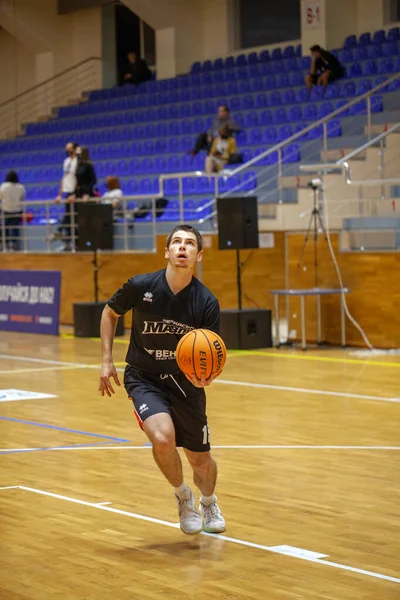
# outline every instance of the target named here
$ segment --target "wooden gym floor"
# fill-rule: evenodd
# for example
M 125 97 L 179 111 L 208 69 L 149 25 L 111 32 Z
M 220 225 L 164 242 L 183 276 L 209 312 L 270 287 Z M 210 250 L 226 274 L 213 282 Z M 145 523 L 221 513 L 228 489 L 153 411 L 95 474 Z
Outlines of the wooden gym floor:
M 208 410 L 214 454 L 219 466 L 218 498 L 227 521 L 226 535 L 186 537 L 176 528 L 177 514 L 172 491 L 159 473 L 123 389 L 111 399 L 98 396 L 99 343 L 95 340 L 0 333 L 1 522 L 0 541 L 0 599 L 5 600 L 156 600 L 220 600 L 233 599 L 282 600 L 398 600 L 400 596 L 399 486 L 400 482 L 400 355 L 377 356 L 367 359 L 355 351 L 312 350 L 302 353 L 287 349 L 231 354 L 221 378 L 208 391 Z M 7 388 L 52 395 L 44 398 L 3 401 Z M 115 346 L 115 361 L 122 370 L 127 342 L 119 339 Z

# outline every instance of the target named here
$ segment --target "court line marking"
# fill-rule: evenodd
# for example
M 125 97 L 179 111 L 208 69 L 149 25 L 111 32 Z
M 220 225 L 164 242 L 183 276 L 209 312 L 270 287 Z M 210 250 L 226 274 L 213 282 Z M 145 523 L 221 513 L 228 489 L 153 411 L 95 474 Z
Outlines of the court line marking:
M 219 534 L 201 532 L 200 535 L 220 539 L 238 545 L 254 548 L 276 554 L 287 556 L 291 558 L 297 559 L 351 572 L 400 584 L 400 579 L 391 576 L 346 565 L 314 557 L 309 554 L 294 553 L 290 554 L 282 551 L 282 546 L 267 546 Z M 176 529 L 179 529 L 179 524 L 123 510 L 97 503 L 90 502 L 71 497 L 21 485 L 16 487 L 21 490 L 27 491 L 38 494 L 97 509 L 161 525 Z
M 81 449 L 87 448 L 94 447 L 99 444 L 107 444 L 107 442 L 98 442 L 87 444 L 65 445 L 61 446 L 41 447 L 24 448 L 22 449 L 10 448 L 0 449 L 0 455 L 5 454 L 25 453 L 29 452 L 48 451 L 66 450 Z M 108 442 L 109 445 L 115 442 Z M 103 449 L 107 446 L 102 446 Z
M 213 381 L 218 384 L 233 385 L 245 387 L 250 387 L 264 389 L 270 389 L 278 391 L 287 391 L 299 393 L 305 393 L 310 394 L 332 396 L 350 398 L 365 400 L 372 400 L 377 401 L 398 403 L 400 402 L 400 398 L 392 398 L 342 392 L 304 388 L 300 388 L 288 386 L 283 386 L 259 383 L 245 382 L 230 380 L 221 380 L 217 379 Z
M 35 426 L 51 429 L 73 433 L 83 435 L 116 441 L 123 442 L 129 442 L 132 440 L 122 438 L 89 432 L 73 429 L 42 423 L 29 421 L 22 419 L 11 418 L 11 417 L 0 416 L 0 420 L 25 424 Z
M 287 391 L 299 393 L 304 393 L 318 395 L 323 395 L 337 397 L 353 398 L 355 399 L 379 401 L 383 402 L 400 403 L 400 398 L 392 398 L 368 395 L 355 394 L 344 392 L 292 387 L 258 383 L 236 381 L 230 380 L 222 380 L 216 379 L 215 383 L 219 384 L 232 385 L 265 389 L 272 389 L 278 391 Z M 37 359 L 9 356 L 11 355 L 0 355 L 0 358 L 16 358 L 16 360 L 25 360 L 29 361 L 56 364 L 75 366 L 82 368 L 99 369 L 98 365 L 81 364 L 73 363 L 65 363 L 57 361 L 49 361 L 46 359 Z M 123 372 L 125 369 L 117 368 L 117 372 Z M 362 364 L 364 364 L 368 361 L 358 361 Z
M 74 370 L 80 367 L 73 365 L 75 366 L 54 366 L 48 367 L 20 369 L 8 370 L 4 370 L 0 371 L 0 375 L 16 374 L 29 373 L 36 373 L 49 371 L 60 370 Z M 80 368 L 86 368 L 85 365 Z
M 364 446 L 314 445 L 218 445 L 212 446 L 212 450 L 225 449 L 243 449 L 258 450 L 265 449 L 276 450 L 274 449 L 293 450 L 303 449 L 306 450 L 339 450 L 386 451 L 396 451 L 400 450 L 400 446 Z M 41 447 L 39 448 L 0 448 L 0 454 L 22 453 L 26 452 L 43 451 L 58 451 L 81 450 L 146 450 L 151 449 L 151 445 L 131 446 L 115 446 L 107 445 L 103 446 L 97 445 L 105 442 L 99 442 L 92 444 L 80 444 L 68 446 Z
M 343 357 L 341 358 L 332 357 L 310 356 L 306 356 L 302 354 L 291 354 L 283 352 L 279 352 L 235 350 L 228 351 L 228 356 L 232 357 L 239 356 L 259 356 L 276 357 L 288 359 L 299 360 L 312 361 L 329 362 L 347 364 L 359 364 L 367 366 L 379 366 L 400 368 L 400 362 L 379 361 L 375 361 L 371 359 L 352 359 Z
M 264 351 L 228 350 L 228 356 L 231 357 L 237 356 L 256 355 L 293 359 L 311 361 L 319 361 L 356 364 L 361 364 L 371 366 L 379 366 L 400 368 L 400 362 L 396 363 L 387 361 L 373 361 L 368 358 L 365 360 L 359 359 L 327 357 L 320 357 L 290 354 L 283 351 L 278 352 L 270 351 Z M 129 344 L 129 337 L 122 339 L 115 338 L 114 342 L 120 344 Z M 75 339 L 74 334 L 61 334 L 60 337 L 67 339 Z M 100 338 L 89 338 L 91 341 L 100 342 Z

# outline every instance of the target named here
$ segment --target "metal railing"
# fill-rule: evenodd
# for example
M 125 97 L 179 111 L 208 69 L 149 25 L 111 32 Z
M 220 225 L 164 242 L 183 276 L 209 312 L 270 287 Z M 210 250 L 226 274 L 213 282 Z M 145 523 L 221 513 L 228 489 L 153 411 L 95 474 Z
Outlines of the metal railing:
M 64 105 L 70 100 L 76 100 L 80 98 L 83 91 L 101 87 L 101 57 L 91 57 L 71 67 L 16 96 L 0 105 L 0 138 L 10 138 L 20 134 L 24 124 L 35 121 L 41 118 L 47 118 L 51 116 L 54 107 Z
M 164 183 L 168 180 L 178 179 L 178 188 L 179 202 L 183 212 L 183 187 L 182 183 L 183 179 L 192 178 L 206 177 L 215 179 L 214 186 L 214 194 L 217 198 L 220 186 L 220 182 L 240 174 L 276 153 L 277 154 L 276 173 L 278 183 L 277 187 L 279 200 L 277 201 L 280 205 L 283 201 L 283 187 L 280 181 L 283 173 L 284 155 L 285 149 L 302 138 L 307 134 L 317 128 L 322 128 L 322 149 L 325 153 L 328 149 L 328 123 L 345 113 L 354 106 L 365 101 L 366 105 L 366 121 L 368 139 L 371 140 L 372 136 L 372 111 L 371 98 L 376 94 L 400 78 L 400 73 L 397 73 L 372 89 L 354 98 L 341 107 L 328 114 L 328 115 L 306 126 L 288 138 L 272 146 L 268 149 L 250 160 L 233 169 L 224 169 L 221 173 L 215 174 L 209 174 L 203 171 L 181 172 L 167 174 L 163 174 L 159 177 L 160 189 L 160 194 L 164 196 L 165 192 Z M 223 196 L 231 193 L 240 192 L 241 186 L 239 185 L 227 192 L 220 195 Z
M 74 253 L 79 251 L 79 231 L 78 214 L 74 203 L 81 203 L 80 199 L 72 203 L 65 203 L 63 216 L 62 214 L 62 204 L 51 201 L 42 201 L 34 200 L 21 203 L 22 210 L 17 213 L 8 213 L 0 212 L 0 252 L 43 253 L 52 253 L 64 250 Z M 114 250 L 121 252 L 155 252 L 157 247 L 156 239 L 157 231 L 157 212 L 156 203 L 157 195 L 137 195 L 120 198 L 120 204 L 113 212 L 113 228 Z M 104 204 L 104 198 L 90 198 L 88 202 L 92 204 Z M 146 207 L 131 206 L 136 201 L 146 201 Z M 61 206 L 55 217 L 53 212 L 55 206 Z M 64 223 L 62 218 L 68 212 L 68 221 Z M 37 216 L 37 208 L 43 209 L 41 215 Z M 10 217 L 17 217 L 17 222 L 11 222 Z M 142 218 L 151 214 L 151 219 Z M 57 243 L 63 245 L 57 247 Z
M 340 250 L 360 250 L 392 251 L 400 249 L 400 213 L 396 207 L 396 200 L 389 194 L 386 198 L 386 190 L 391 186 L 400 185 L 400 177 L 385 177 L 384 142 L 389 135 L 400 133 L 400 124 L 399 122 L 350 153 L 333 163 L 319 163 L 307 165 L 300 165 L 300 169 L 305 172 L 318 174 L 320 190 L 326 207 L 331 209 L 329 219 L 342 208 L 347 207 L 347 214 L 342 216 L 345 220 L 340 232 Z M 350 160 L 356 158 L 370 148 L 380 145 L 380 179 L 353 179 Z M 331 173 L 344 172 L 345 182 L 350 188 L 357 187 L 357 197 L 346 200 L 339 200 L 332 198 L 328 203 L 329 189 L 330 185 L 326 186 L 324 178 Z M 365 198 L 363 188 L 372 188 L 376 186 L 379 190 L 378 199 Z M 396 171 L 400 155 L 398 155 L 394 166 Z

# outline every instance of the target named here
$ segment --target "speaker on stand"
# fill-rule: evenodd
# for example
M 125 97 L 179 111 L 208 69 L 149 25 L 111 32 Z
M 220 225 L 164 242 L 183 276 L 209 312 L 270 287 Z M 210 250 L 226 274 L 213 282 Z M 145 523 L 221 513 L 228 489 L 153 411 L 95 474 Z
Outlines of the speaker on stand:
M 77 216 L 78 234 L 77 247 L 78 251 L 93 251 L 93 276 L 94 302 L 77 303 L 73 304 L 74 324 L 74 334 L 78 337 L 99 337 L 101 314 L 107 302 L 99 302 L 99 295 L 98 274 L 99 270 L 98 261 L 98 250 L 110 250 L 114 249 L 113 228 L 113 206 L 89 202 L 87 203 L 77 203 Z M 124 335 L 124 317 L 119 317 L 115 335 L 117 336 Z
M 228 349 L 250 349 L 266 347 L 272 347 L 271 322 L 271 311 L 262 309 L 242 309 L 242 284 L 241 280 L 242 268 L 240 253 L 240 249 L 259 249 L 258 214 L 257 197 L 225 197 L 217 199 L 217 215 L 219 236 L 218 241 L 219 250 L 236 250 L 236 269 L 238 304 L 238 309 L 221 311 L 221 333 Z

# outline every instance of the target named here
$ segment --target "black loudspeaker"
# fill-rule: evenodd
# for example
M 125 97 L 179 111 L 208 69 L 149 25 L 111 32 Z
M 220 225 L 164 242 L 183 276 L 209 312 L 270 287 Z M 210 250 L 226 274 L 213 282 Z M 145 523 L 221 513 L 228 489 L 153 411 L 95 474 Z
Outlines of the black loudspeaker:
M 255 249 L 259 247 L 257 197 L 224 197 L 217 199 L 218 228 L 219 234 L 219 249 L 242 249 L 251 248 Z
M 100 337 L 100 323 L 102 312 L 107 302 L 86 302 L 84 303 L 76 303 L 73 305 L 74 327 L 74 333 L 76 337 Z M 124 335 L 124 318 L 123 316 L 118 319 L 115 336 L 120 336 Z
M 112 250 L 114 246 L 113 233 L 113 208 L 111 204 L 85 203 L 77 203 L 77 210 L 78 239 L 77 246 L 78 251 L 95 251 L 99 249 Z
M 272 347 L 272 314 L 270 310 L 260 309 L 236 309 L 232 310 L 221 310 L 220 333 L 228 349 L 239 349 L 246 350 Z

